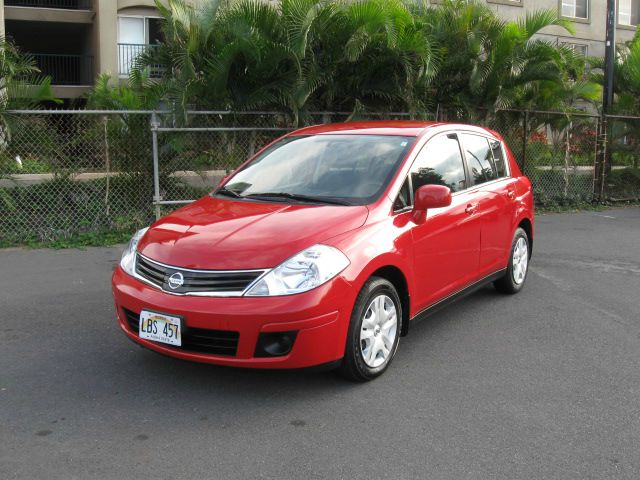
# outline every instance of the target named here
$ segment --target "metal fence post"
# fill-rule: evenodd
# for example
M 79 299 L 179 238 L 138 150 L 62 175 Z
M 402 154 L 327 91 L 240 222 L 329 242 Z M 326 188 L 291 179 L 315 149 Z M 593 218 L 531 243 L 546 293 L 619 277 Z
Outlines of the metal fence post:
M 528 136 L 528 118 L 529 112 L 525 109 L 523 119 L 523 129 L 522 152 L 522 164 L 521 166 L 523 174 L 528 175 L 527 168 L 527 164 L 526 160 L 527 158 Z
M 603 156 L 602 121 L 602 115 L 596 119 L 596 130 L 595 153 L 594 161 L 593 192 L 593 201 L 601 201 L 600 195 L 601 193 L 600 182 L 602 167 L 601 160 Z
M 160 206 L 160 202 L 162 198 L 160 194 L 159 175 L 158 141 L 158 129 L 160 125 L 155 111 L 151 115 L 151 121 L 150 125 L 152 136 L 153 167 L 153 172 L 154 192 L 153 201 L 155 208 L 155 216 L 157 221 L 161 215 Z
M 249 146 L 248 157 L 253 157 L 255 153 L 256 149 L 256 132 L 257 131 L 253 130 L 250 133 L 249 142 Z
M 608 124 L 607 115 L 603 113 L 600 119 L 599 126 L 599 154 L 596 160 L 596 180 L 594 181 L 595 189 L 594 193 L 599 202 L 606 201 L 605 192 L 607 161 L 608 152 L 610 147 L 609 143 Z

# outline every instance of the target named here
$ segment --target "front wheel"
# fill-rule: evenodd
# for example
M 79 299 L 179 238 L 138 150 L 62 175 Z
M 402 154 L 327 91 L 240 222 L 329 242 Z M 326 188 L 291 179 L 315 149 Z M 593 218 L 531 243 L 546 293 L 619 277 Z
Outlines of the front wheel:
M 403 317 L 399 296 L 393 284 L 385 279 L 378 277 L 371 277 L 363 286 L 356 300 L 352 314 L 347 339 L 345 355 L 339 372 L 348 379 L 361 382 L 370 380 L 380 375 L 386 370 L 397 350 Z
M 524 229 L 518 228 L 515 232 L 510 253 L 509 262 L 504 276 L 493 283 L 498 291 L 510 294 L 518 293 L 524 286 L 528 271 L 530 254 L 529 239 Z

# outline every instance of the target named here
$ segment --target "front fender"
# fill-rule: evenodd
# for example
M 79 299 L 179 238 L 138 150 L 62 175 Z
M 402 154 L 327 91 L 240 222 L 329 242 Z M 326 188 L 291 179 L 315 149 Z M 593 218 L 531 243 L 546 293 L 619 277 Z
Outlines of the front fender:
M 345 253 L 351 262 L 349 267 L 343 272 L 343 276 L 354 288 L 354 292 L 359 292 L 367 280 L 378 270 L 385 267 L 394 267 L 403 275 L 407 288 L 408 295 L 411 300 L 414 289 L 413 256 L 413 244 L 411 238 L 411 222 L 396 221 L 398 217 L 392 217 L 375 223 L 367 225 L 355 231 L 344 234 L 334 238 L 330 243 Z M 409 302 L 409 316 L 414 312 Z

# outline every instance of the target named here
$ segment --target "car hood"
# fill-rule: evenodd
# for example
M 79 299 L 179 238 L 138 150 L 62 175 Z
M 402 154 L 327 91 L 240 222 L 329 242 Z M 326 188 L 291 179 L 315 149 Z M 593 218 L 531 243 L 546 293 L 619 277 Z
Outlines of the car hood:
M 304 249 L 337 235 L 362 226 L 368 215 L 368 209 L 364 206 L 338 206 L 308 205 L 228 200 L 207 196 L 162 218 L 149 229 L 138 245 L 138 251 L 149 258 L 170 265 L 198 269 L 225 270 L 271 268 Z

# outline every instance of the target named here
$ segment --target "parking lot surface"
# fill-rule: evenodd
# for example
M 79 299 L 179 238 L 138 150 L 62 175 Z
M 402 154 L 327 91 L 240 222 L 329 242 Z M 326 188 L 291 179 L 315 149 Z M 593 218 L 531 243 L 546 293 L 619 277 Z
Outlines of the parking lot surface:
M 182 362 L 141 349 L 125 338 L 116 324 L 110 290 L 110 275 L 120 256 L 120 248 L 93 248 L 85 250 L 0 250 L 0 479 L 233 479 L 237 478 L 346 479 L 640 479 L 640 208 L 623 208 L 604 211 L 539 216 L 530 273 L 525 289 L 515 297 L 504 296 L 487 287 L 415 326 L 408 337 L 402 338 L 398 354 L 385 376 L 366 384 L 351 384 L 332 374 L 248 371 Z

